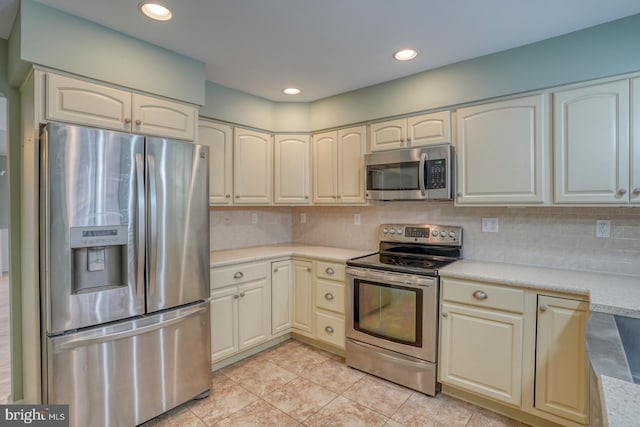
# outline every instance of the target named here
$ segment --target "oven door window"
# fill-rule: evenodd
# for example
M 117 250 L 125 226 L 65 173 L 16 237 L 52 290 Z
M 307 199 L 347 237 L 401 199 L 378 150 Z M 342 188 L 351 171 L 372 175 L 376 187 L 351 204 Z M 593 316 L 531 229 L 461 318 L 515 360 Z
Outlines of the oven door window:
M 354 283 L 354 329 L 366 334 L 399 343 L 418 347 L 422 346 L 422 290 L 414 288 L 377 283 L 356 279 Z
M 406 162 L 376 165 L 367 165 L 367 190 L 372 191 L 390 191 L 413 190 L 420 190 L 419 179 L 419 162 Z

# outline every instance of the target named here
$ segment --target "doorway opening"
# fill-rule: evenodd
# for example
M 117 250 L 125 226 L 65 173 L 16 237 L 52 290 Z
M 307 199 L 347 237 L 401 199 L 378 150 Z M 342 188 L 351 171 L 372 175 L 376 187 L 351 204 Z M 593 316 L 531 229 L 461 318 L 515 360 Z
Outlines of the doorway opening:
M 8 122 L 7 99 L 0 94 L 0 404 L 12 402 L 11 393 L 12 389 L 11 376 L 11 338 L 10 333 L 11 329 L 10 318 L 10 281 L 9 270 L 10 266 L 9 245 L 9 214 L 10 208 L 9 185 L 9 161 Z

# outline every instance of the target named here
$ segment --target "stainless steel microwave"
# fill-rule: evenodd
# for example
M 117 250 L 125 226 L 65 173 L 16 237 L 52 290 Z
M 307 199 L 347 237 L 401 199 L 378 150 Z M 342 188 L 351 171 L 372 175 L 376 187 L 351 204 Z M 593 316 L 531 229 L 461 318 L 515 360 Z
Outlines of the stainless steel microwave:
M 425 147 L 377 152 L 365 155 L 366 178 L 366 198 L 370 200 L 453 200 L 454 157 L 453 148 L 450 144 L 444 144 Z

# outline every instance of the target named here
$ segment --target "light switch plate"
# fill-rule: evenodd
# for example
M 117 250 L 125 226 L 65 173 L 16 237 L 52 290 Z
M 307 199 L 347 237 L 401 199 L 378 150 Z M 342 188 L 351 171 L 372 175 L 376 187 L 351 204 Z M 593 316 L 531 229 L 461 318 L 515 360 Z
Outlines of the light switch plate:
M 251 220 L 252 224 L 257 224 L 258 222 L 258 214 L 256 212 L 252 212 L 251 215 Z
M 307 217 L 306 213 L 301 213 L 300 216 L 300 223 L 305 224 L 307 221 Z
M 598 237 L 602 238 L 606 238 L 610 237 L 611 231 L 611 222 L 608 220 L 597 220 L 595 226 L 595 236 Z
M 497 232 L 499 231 L 499 227 L 498 218 L 482 218 L 482 232 Z
M 354 216 L 354 224 L 356 225 L 360 225 L 361 223 L 361 215 L 359 213 L 355 213 Z

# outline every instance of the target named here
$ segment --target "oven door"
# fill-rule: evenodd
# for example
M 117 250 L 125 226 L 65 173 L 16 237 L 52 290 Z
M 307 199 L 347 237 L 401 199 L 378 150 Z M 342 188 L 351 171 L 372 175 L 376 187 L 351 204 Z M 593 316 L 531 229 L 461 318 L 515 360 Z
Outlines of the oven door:
M 348 297 L 347 304 L 346 333 L 348 338 L 435 363 L 437 356 L 437 321 L 438 281 L 437 277 L 431 277 L 350 267 L 347 270 L 347 287 Z

